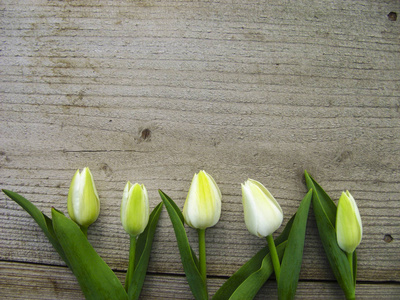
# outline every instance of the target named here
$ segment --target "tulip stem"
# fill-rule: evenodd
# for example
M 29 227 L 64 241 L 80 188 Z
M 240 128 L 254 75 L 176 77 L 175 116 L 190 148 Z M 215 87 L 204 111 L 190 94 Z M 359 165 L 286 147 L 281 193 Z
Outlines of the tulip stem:
M 130 235 L 130 242 L 129 259 L 129 263 L 125 281 L 125 289 L 128 293 L 130 283 L 135 269 L 135 261 L 136 245 L 137 241 L 136 236 L 132 235 Z
M 349 262 L 350 269 L 352 277 L 353 278 L 354 278 L 353 273 L 353 253 L 347 253 L 346 251 L 347 258 Z M 355 282 L 353 282 L 354 284 L 355 286 Z
M 348 253 L 346 252 L 349 263 L 350 269 L 351 270 L 351 274 L 353 274 L 353 253 Z
M 354 252 L 352 253 L 347 253 L 346 251 L 347 258 L 349 263 L 351 274 L 353 281 L 354 289 L 353 289 L 351 294 L 347 294 L 346 297 L 347 300 L 355 300 L 355 294 L 356 278 L 354 276 L 353 260 L 353 256 Z
M 206 283 L 207 278 L 206 277 L 206 255 L 205 236 L 205 229 L 198 229 L 199 245 L 199 271 L 205 283 Z
M 279 285 L 280 271 L 280 263 L 276 248 L 272 235 L 268 235 L 267 238 L 267 240 L 270 252 L 271 258 L 273 264 L 276 280 Z

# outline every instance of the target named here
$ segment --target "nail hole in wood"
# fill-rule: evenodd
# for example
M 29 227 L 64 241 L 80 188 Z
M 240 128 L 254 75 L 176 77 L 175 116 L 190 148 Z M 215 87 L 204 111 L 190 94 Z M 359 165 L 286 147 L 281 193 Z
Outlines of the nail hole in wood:
M 140 136 L 143 141 L 149 140 L 151 136 L 151 130 L 147 128 L 145 130 L 144 128 L 141 132 L 141 135 Z
M 391 12 L 387 15 L 389 20 L 392 21 L 396 21 L 397 19 L 397 13 L 395 12 Z
M 389 234 L 385 234 L 385 235 L 383 239 L 386 243 L 389 243 L 393 241 L 393 237 Z

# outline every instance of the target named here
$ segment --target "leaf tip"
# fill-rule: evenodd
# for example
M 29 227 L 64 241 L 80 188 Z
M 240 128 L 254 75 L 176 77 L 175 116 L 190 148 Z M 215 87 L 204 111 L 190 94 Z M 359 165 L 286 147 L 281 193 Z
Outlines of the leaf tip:
M 11 191 L 10 191 L 6 189 L 2 189 L 1 191 L 8 196 L 9 196 L 9 195 Z

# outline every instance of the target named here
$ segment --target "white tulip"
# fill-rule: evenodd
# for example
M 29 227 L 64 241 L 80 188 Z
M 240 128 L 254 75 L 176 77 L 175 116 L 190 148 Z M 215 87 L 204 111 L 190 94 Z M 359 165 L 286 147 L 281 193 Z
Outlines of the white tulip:
M 90 168 L 85 167 L 81 172 L 77 170 L 72 180 L 69 191 L 68 196 L 68 213 L 72 220 L 74 221 L 82 227 L 87 227 L 94 222 L 95 222 L 98 217 L 100 210 L 100 203 L 96 188 L 93 179 L 93 177 L 89 169 Z
M 121 206 L 121 220 L 124 230 L 132 236 L 136 236 L 142 233 L 145 229 L 148 223 L 149 219 L 149 207 L 148 194 L 146 188 L 142 183 L 141 185 L 137 183 L 133 185 L 128 181 L 126 185 L 124 190 L 123 195 Z
M 336 230 L 337 240 L 339 247 L 343 250 L 348 253 L 353 253 L 356 248 L 360 243 L 362 239 L 362 224 L 360 214 L 356 203 L 353 197 L 348 190 L 347 192 L 343 192 L 339 200 L 337 209 L 336 218 Z
M 203 229 L 214 226 L 219 220 L 221 212 L 221 193 L 216 183 L 212 177 L 204 171 L 200 171 L 199 173 L 194 175 L 183 209 L 183 215 L 186 223 L 190 226 L 197 229 Z
M 243 184 L 241 184 L 242 190 L 242 199 L 244 211 L 245 224 L 250 233 L 259 237 L 266 237 L 270 235 L 281 226 L 283 219 L 283 213 L 281 207 L 272 195 L 260 182 L 250 179 L 249 179 Z

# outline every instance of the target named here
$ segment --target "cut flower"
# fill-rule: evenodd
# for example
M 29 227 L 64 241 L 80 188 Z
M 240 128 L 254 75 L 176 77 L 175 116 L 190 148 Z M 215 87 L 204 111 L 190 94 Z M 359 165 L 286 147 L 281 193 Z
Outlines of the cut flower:
M 249 179 L 243 184 L 241 184 L 242 190 L 242 199 L 244 211 L 245 224 L 250 233 L 259 237 L 266 237 L 270 235 L 281 226 L 283 219 L 283 213 L 279 204 L 268 190 L 260 182 L 250 179 Z
M 199 173 L 194 175 L 183 209 L 183 215 L 186 223 L 193 228 L 199 229 L 203 229 L 214 226 L 219 220 L 221 212 L 221 193 L 216 183 L 212 177 L 204 171 L 200 171 Z
M 353 197 L 348 190 L 347 192 L 343 192 L 339 200 L 337 209 L 336 218 L 336 230 L 337 240 L 339 247 L 343 250 L 348 253 L 353 253 L 356 248 L 360 243 L 362 239 L 362 224 L 360 214 L 356 203 Z
M 100 210 L 100 203 L 96 188 L 94 182 L 93 177 L 88 167 L 86 167 L 81 171 L 77 170 L 72 180 L 69 191 L 68 196 L 68 213 L 72 220 L 74 221 L 82 227 L 86 227 L 86 228 L 94 222 L 95 222 L 98 217 Z
M 148 223 L 149 217 L 149 205 L 148 194 L 146 189 L 144 185 L 136 183 L 133 185 L 128 181 L 124 189 L 122 201 L 121 206 L 121 220 L 124 230 L 132 236 L 136 236 L 142 233 L 145 229 Z

